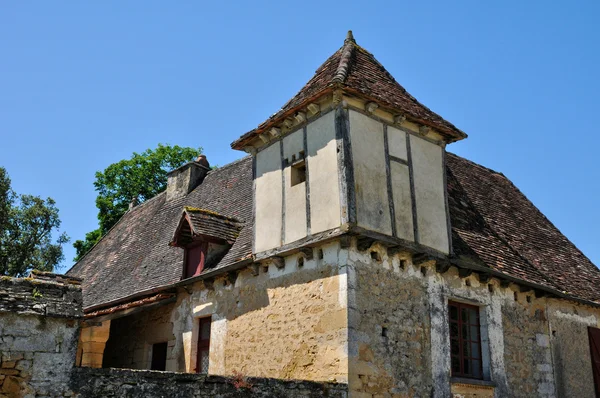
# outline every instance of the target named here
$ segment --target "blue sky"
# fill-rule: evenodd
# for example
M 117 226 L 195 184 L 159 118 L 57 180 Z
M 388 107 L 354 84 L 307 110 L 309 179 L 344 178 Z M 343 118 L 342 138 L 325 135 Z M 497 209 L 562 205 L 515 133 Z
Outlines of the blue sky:
M 342 45 L 347 29 L 352 29 L 357 42 L 371 52 L 412 95 L 470 135 L 467 140 L 449 146 L 449 150 L 507 175 L 593 262 L 600 265 L 600 213 L 598 202 L 600 174 L 596 120 L 600 106 L 600 31 L 597 27 L 600 1 L 555 2 L 537 1 L 375 2 L 270 2 L 128 1 L 79 2 L 55 1 L 51 2 L 3 2 L 0 7 L 0 165 L 7 168 L 17 192 L 54 197 L 60 209 L 63 230 L 75 241 L 97 226 L 93 174 L 118 160 L 161 143 L 203 147 L 210 163 L 223 165 L 245 154 L 231 150 L 229 144 L 277 110 L 309 79 L 319 65 Z M 68 245 L 63 271 L 73 263 L 74 250 Z

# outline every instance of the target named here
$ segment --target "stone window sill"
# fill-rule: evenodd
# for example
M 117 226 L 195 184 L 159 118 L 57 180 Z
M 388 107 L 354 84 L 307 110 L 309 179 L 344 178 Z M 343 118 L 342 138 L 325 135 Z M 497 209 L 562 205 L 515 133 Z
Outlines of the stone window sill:
M 451 377 L 449 381 L 453 384 L 463 384 L 479 386 L 491 387 L 495 387 L 496 383 L 492 381 L 487 380 L 475 379 L 465 378 L 455 377 Z

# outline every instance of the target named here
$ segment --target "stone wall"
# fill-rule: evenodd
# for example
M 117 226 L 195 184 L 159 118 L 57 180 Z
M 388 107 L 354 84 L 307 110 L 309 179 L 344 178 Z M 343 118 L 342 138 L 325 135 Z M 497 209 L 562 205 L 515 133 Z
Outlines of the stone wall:
M 600 309 L 557 298 L 536 297 L 535 292 L 518 285 L 502 283 L 495 279 L 481 279 L 475 274 L 459 273 L 457 268 L 451 267 L 443 273 L 437 272 L 434 261 L 415 264 L 408 253 L 389 254 L 385 247 L 375 244 L 366 250 L 357 250 L 355 241 L 348 252 L 349 393 L 352 397 L 369 398 L 382 396 L 413 397 L 421 396 L 478 398 L 507 397 L 594 397 L 594 389 L 587 327 L 600 327 Z M 484 381 L 451 378 L 450 365 L 448 311 L 448 301 L 468 303 L 479 307 Z
M 111 334 L 104 352 L 104 366 L 149 369 L 152 343 L 168 342 L 166 371 L 196 372 L 196 365 L 199 318 L 211 317 L 211 326 L 209 375 L 229 375 L 240 372 L 248 376 L 321 381 L 347 382 L 347 310 L 345 260 L 348 251 L 335 242 L 314 249 L 313 258 L 309 259 L 298 253 L 285 257 L 281 264 L 269 263 L 254 269 L 245 269 L 234 277 L 227 274 L 216 278 L 210 283 L 199 282 L 178 290 L 176 303 L 144 311 L 137 314 L 111 320 Z
M 138 369 L 149 369 L 151 358 L 152 345 L 156 343 L 169 342 L 171 348 L 175 343 L 175 338 L 173 334 L 173 325 L 170 318 L 173 307 L 173 303 L 148 310 L 126 317 L 113 319 L 110 324 L 110 334 L 105 348 L 102 366 L 107 367 Z M 172 355 L 167 355 L 167 370 L 176 370 L 176 362 Z
M 430 396 L 432 383 L 429 303 L 427 299 L 427 289 L 420 272 L 411 272 L 406 263 L 401 270 L 399 258 L 392 262 L 384 248 L 374 245 L 367 254 L 351 250 L 349 260 L 349 310 L 350 314 L 349 349 L 349 386 L 352 397 L 363 398 L 391 394 L 401 397 Z M 406 274 L 401 278 L 397 277 L 401 272 Z
M 82 316 L 82 298 L 78 280 L 45 273 L 38 273 L 32 278 L 20 279 L 5 277 L 0 278 L 0 397 L 71 396 L 67 384 L 74 364 L 79 328 L 79 321 Z
M 71 383 L 72 390 L 77 391 L 76 397 L 84 398 L 93 397 L 117 397 L 138 398 L 155 397 L 190 398 L 213 397 L 230 398 L 228 397 L 301 398 L 325 397 L 334 398 L 347 398 L 347 386 L 343 384 L 288 380 L 284 381 L 275 379 L 253 378 L 230 378 L 192 374 L 166 372 L 107 369 L 78 368 L 74 371 Z

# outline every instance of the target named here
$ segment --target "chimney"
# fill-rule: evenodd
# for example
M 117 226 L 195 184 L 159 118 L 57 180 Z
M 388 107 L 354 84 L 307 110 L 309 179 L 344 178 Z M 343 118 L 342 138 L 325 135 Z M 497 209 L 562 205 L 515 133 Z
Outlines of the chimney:
M 167 201 L 183 197 L 201 184 L 207 173 L 210 169 L 210 166 L 205 155 L 201 155 L 194 161 L 186 164 L 168 173 L 167 192 Z
M 138 197 L 133 197 L 130 203 L 129 204 L 129 208 L 128 206 L 129 211 L 130 211 L 139 204 L 139 202 Z

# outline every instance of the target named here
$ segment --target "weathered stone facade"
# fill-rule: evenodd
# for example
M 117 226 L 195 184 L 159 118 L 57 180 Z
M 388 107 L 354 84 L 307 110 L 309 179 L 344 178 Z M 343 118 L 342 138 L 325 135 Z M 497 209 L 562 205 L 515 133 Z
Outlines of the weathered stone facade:
M 196 344 L 198 337 L 198 319 L 212 317 L 210 361 L 209 374 L 229 375 L 239 372 L 248 376 L 326 381 L 347 381 L 347 329 L 345 257 L 347 253 L 335 242 L 316 249 L 312 259 L 307 259 L 299 254 L 286 257 L 282 269 L 273 264 L 257 269 L 259 275 L 253 275 L 253 270 L 247 269 L 240 272 L 233 279 L 227 275 L 215 279 L 208 288 L 202 281 L 179 290 L 176 303 L 170 304 L 130 316 L 111 320 L 111 335 L 105 348 L 105 366 L 141 369 L 149 369 L 150 345 L 161 341 L 168 342 L 167 363 L 166 369 L 172 371 L 195 372 Z
M 59 278 L 55 281 L 30 278 L 22 279 L 1 277 L 0 285 L 0 397 L 71 396 L 71 392 L 67 386 L 71 370 L 74 366 L 79 328 L 79 321 L 82 317 L 82 306 L 81 289 L 76 280 L 71 278 L 65 279 Z M 47 273 L 41 277 L 51 277 Z
M 128 358 L 122 367 L 148 368 L 148 357 L 136 362 L 133 358 L 146 352 L 150 344 L 161 339 L 169 342 L 168 371 L 193 372 L 196 353 L 197 319 L 207 316 L 213 317 L 209 374 L 231 375 L 239 372 L 245 376 L 347 382 L 350 396 L 359 398 L 400 397 L 580 397 L 594 395 L 586 326 L 600 326 L 600 310 L 561 299 L 541 297 L 515 284 L 508 285 L 494 278 L 482 281 L 476 274 L 461 275 L 454 266 L 440 273 L 434 260 L 415 264 L 409 252 L 391 252 L 379 243 L 359 249 L 357 238 L 347 248 L 339 239 L 314 248 L 314 257 L 309 260 L 299 253 L 286 256 L 279 268 L 273 263 L 263 268 L 244 269 L 236 276 L 219 277 L 209 284 L 199 282 L 186 288 L 180 288 L 176 302 L 120 319 L 112 319 L 114 337 L 107 345 L 106 356 Z M 484 381 L 453 379 L 450 373 L 448 300 L 474 304 L 480 308 Z

